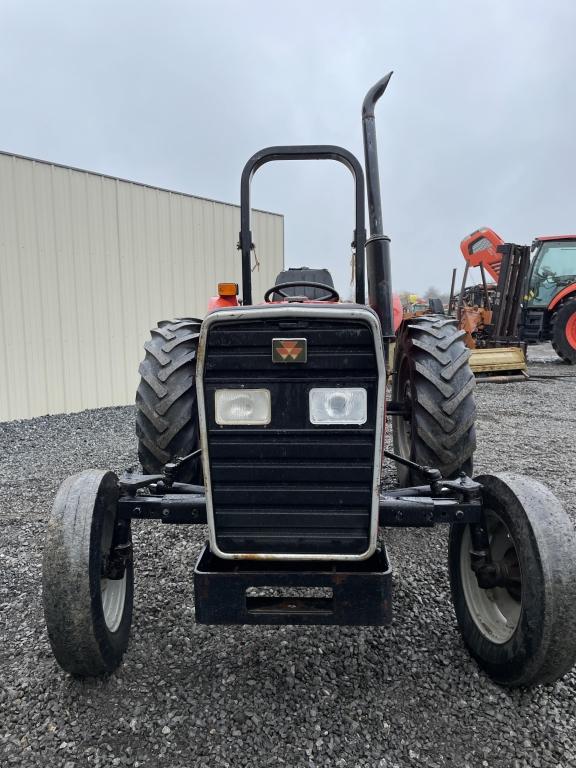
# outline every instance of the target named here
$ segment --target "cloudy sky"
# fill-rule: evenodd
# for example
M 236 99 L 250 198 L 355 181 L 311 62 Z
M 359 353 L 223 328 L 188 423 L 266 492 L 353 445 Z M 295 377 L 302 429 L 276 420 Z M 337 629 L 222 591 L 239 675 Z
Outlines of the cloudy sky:
M 209 0 L 96 0 L 0 0 L 0 149 L 231 202 L 239 201 L 239 176 L 245 160 L 257 149 L 271 144 L 338 143 L 362 156 L 360 108 L 365 90 L 390 68 L 396 72 L 377 112 L 385 229 L 391 235 L 395 288 L 422 291 L 431 285 L 447 289 L 452 266 L 461 266 L 459 240 L 478 226 L 490 226 L 507 239 L 527 243 L 537 234 L 573 232 L 576 228 L 576 47 L 576 2 L 572 0 L 308 0 L 300 2 Z M 255 176 L 253 205 L 285 214 L 287 265 L 329 266 L 341 290 L 348 293 L 351 228 L 353 221 L 351 177 L 343 166 L 326 163 L 269 164 Z

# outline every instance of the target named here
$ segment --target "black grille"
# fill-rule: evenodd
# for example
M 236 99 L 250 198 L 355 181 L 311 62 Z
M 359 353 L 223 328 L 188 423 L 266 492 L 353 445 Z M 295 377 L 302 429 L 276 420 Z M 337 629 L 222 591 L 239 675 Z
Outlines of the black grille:
M 369 323 L 350 319 L 269 319 L 215 321 L 208 333 L 204 371 L 204 387 L 215 533 L 219 548 L 225 553 L 334 554 L 363 554 L 369 547 L 378 374 L 372 331 Z M 308 398 L 311 387 L 362 386 L 368 391 L 368 421 L 362 426 L 319 427 L 310 424 Z M 241 387 L 270 389 L 273 419 L 267 427 L 216 426 L 214 415 L 214 391 L 219 388 Z M 306 364 L 280 364 L 272 362 L 272 338 L 307 338 L 308 359 Z

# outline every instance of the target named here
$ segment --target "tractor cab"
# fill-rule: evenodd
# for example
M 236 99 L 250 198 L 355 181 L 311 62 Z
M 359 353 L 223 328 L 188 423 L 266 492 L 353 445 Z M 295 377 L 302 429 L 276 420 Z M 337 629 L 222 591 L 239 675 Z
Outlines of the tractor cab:
M 558 294 L 564 289 L 570 286 L 575 287 L 576 281 L 576 234 L 571 236 L 538 238 L 534 241 L 532 249 L 536 251 L 532 264 L 526 302 L 526 306 L 548 308 Z
M 521 335 L 527 341 L 551 341 L 554 349 L 560 358 L 568 364 L 576 364 L 576 235 L 562 235 L 535 238 L 531 248 L 535 253 L 529 273 L 521 324 Z

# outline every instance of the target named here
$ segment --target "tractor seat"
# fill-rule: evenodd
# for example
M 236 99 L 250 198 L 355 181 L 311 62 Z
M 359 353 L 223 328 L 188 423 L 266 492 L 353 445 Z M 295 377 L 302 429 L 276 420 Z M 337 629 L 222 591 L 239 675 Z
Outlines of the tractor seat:
M 331 274 L 327 269 L 316 269 L 303 266 L 302 267 L 290 268 L 279 273 L 275 281 L 275 285 L 300 281 L 320 283 L 327 285 L 333 288 L 334 284 Z M 304 296 L 309 299 L 316 299 L 323 295 L 326 295 L 326 292 L 314 287 L 299 286 L 297 287 L 284 289 L 286 294 L 290 296 Z M 272 298 L 275 300 L 282 298 L 274 294 Z

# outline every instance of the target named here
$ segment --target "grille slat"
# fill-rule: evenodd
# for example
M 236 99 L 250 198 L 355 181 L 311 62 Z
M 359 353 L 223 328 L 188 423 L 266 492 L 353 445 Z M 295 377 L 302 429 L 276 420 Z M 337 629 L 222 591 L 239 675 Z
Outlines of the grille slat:
M 301 535 L 303 531 L 294 531 L 288 530 L 283 534 L 273 534 L 269 535 L 262 533 L 249 537 L 244 535 L 243 529 L 239 529 L 235 535 L 219 535 L 218 542 L 222 552 L 260 553 L 258 554 L 272 553 L 276 554 L 321 555 L 337 553 L 341 555 L 357 555 L 366 550 L 367 534 L 363 532 L 359 534 L 343 530 L 341 535 L 328 538 L 322 532 L 308 533 Z
M 308 323 L 303 327 L 286 327 L 281 323 L 276 323 L 276 335 L 282 337 L 299 336 L 306 337 L 309 344 L 317 348 L 328 347 L 332 349 L 342 349 L 347 347 L 352 351 L 359 351 L 363 346 L 372 351 L 373 341 L 371 332 L 367 327 L 354 328 L 347 328 L 343 326 L 338 329 L 326 328 L 313 328 Z M 241 347 L 246 350 L 256 347 L 267 350 L 270 342 L 270 329 L 260 327 L 253 327 L 247 336 L 245 329 L 234 329 L 229 326 L 225 329 L 215 327 L 211 333 L 211 347 L 215 349 L 229 348 L 234 349 Z
M 369 547 L 373 490 L 375 428 L 378 370 L 372 331 L 368 324 L 357 320 L 310 319 L 295 324 L 276 319 L 215 322 L 208 334 L 204 373 L 204 386 L 215 534 L 219 548 L 225 553 L 287 553 L 299 555 L 363 554 Z M 310 423 L 308 408 L 309 389 L 318 386 L 362 386 L 367 389 L 369 418 L 364 426 L 316 427 Z M 255 383 L 271 391 L 272 421 L 267 427 L 218 427 L 214 419 L 214 391 L 222 386 L 251 386 Z M 272 363 L 272 338 L 306 338 L 308 342 L 308 362 L 300 366 Z
M 213 502 L 216 508 L 241 505 L 248 507 L 257 507 L 270 504 L 292 508 L 307 504 L 318 507 L 329 506 L 344 507 L 356 504 L 369 504 L 372 496 L 370 486 L 365 483 L 361 485 L 330 487 L 326 485 L 306 486 L 277 484 L 258 487 L 248 487 L 240 485 L 217 485 L 213 483 L 212 494 Z
M 373 472 L 372 464 L 314 463 L 308 459 L 305 461 L 277 463 L 242 461 L 235 463 L 216 462 L 213 466 L 211 474 L 213 483 L 222 484 L 242 484 L 255 483 L 260 484 L 269 482 L 271 477 L 277 476 L 282 478 L 283 483 L 314 484 L 321 482 L 335 483 L 339 485 L 343 483 L 360 482 L 370 485 Z
M 322 510 L 307 508 L 289 510 L 271 507 L 264 507 L 250 510 L 253 529 L 259 530 L 266 529 L 273 529 L 296 530 L 321 527 L 325 531 L 331 529 L 349 529 L 354 526 L 360 530 L 365 531 L 365 510 L 361 508 L 343 511 L 333 508 L 329 508 Z M 238 529 L 239 525 L 243 523 L 247 510 L 243 508 L 228 509 L 219 510 L 219 525 L 222 531 L 226 529 Z
M 344 461 L 355 461 L 372 460 L 374 448 L 372 442 L 357 442 L 348 440 L 340 435 L 335 435 L 328 443 L 328 439 L 305 443 L 301 440 L 290 438 L 280 442 L 280 434 L 274 442 L 262 440 L 260 436 L 248 436 L 240 440 L 224 441 L 219 434 L 215 434 L 211 441 L 210 453 L 214 469 L 227 459 L 239 459 L 239 455 L 244 460 L 265 460 L 281 459 L 285 461 L 314 461 L 319 451 L 323 452 L 324 460 L 337 459 Z
M 315 353 L 314 359 L 309 359 L 306 365 L 308 371 L 367 371 L 373 368 L 373 357 L 370 353 L 358 352 L 348 350 L 336 356 L 329 351 Z M 229 352 L 225 355 L 217 354 L 212 354 L 210 358 L 206 363 L 206 370 L 212 372 L 218 372 L 232 368 L 236 371 L 250 370 L 256 372 L 268 371 L 267 372 L 277 371 L 278 364 L 272 362 L 270 352 L 263 352 L 251 353 L 249 358 L 241 354 Z M 293 375 L 301 375 L 299 370 L 295 369 Z

